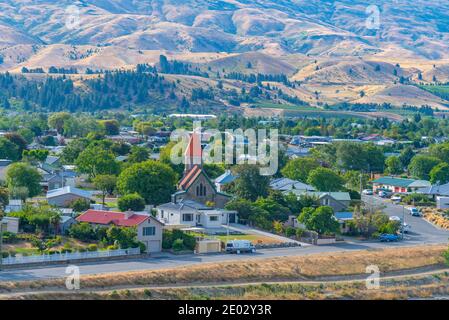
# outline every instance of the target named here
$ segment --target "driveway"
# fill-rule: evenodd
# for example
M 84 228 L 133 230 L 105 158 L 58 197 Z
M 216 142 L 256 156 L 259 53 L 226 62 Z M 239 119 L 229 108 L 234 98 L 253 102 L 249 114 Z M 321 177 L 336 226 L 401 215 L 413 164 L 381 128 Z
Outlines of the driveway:
M 411 226 L 411 231 L 405 235 L 405 242 L 412 244 L 421 244 L 444 243 L 448 243 L 449 234 L 449 230 L 445 230 L 435 226 L 421 217 L 414 217 L 409 214 L 408 210 L 401 205 L 394 204 L 389 201 L 376 196 L 363 196 L 362 200 L 366 203 L 368 207 L 373 207 L 378 208 L 382 206 L 384 212 L 390 216 L 397 216 L 404 219 L 405 222 Z

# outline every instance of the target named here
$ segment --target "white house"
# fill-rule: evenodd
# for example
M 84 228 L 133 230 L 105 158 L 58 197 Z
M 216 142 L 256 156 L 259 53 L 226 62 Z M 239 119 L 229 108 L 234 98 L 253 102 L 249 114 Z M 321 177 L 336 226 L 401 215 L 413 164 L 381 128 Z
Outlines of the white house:
M 87 201 L 91 201 L 92 196 L 90 192 L 69 186 L 65 187 L 48 191 L 46 197 L 49 204 L 60 207 L 68 207 L 74 201 L 78 199 L 83 199 Z
M 218 228 L 228 223 L 238 223 L 238 217 L 237 212 L 214 208 L 210 208 L 195 201 L 187 200 L 176 203 L 168 203 L 156 207 L 157 213 L 157 218 L 162 221 L 167 225 L 213 228 Z

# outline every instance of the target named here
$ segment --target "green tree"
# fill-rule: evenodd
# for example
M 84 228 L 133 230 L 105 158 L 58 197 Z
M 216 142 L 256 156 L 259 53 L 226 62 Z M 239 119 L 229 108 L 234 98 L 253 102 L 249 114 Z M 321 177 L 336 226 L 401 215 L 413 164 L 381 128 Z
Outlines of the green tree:
M 441 163 L 432 168 L 429 175 L 430 177 L 430 182 L 433 184 L 439 183 L 440 184 L 445 184 L 449 182 L 449 164 L 445 163 Z
M 19 160 L 21 156 L 20 153 L 19 148 L 17 145 L 13 143 L 9 140 L 5 138 L 1 137 L 0 140 L 0 158 L 4 159 L 8 159 L 14 161 L 15 161 Z
M 129 211 L 127 210 L 136 211 L 141 211 L 145 209 L 145 201 L 139 194 L 135 193 L 131 194 L 128 194 L 118 199 L 118 208 L 122 211 Z
M 307 182 L 316 188 L 316 190 L 329 192 L 342 190 L 345 182 L 343 178 L 332 170 L 327 168 L 320 167 L 312 171 L 309 175 Z
M 370 177 L 368 174 L 364 174 L 359 171 L 350 170 L 345 173 L 343 177 L 346 182 L 346 187 L 351 190 L 359 192 L 361 188 L 364 189 L 367 187 Z
M 145 162 L 134 164 L 123 171 L 118 178 L 117 186 L 120 193 L 124 195 L 132 193 L 137 193 L 143 197 L 148 204 L 158 204 L 163 203 L 169 200 L 172 192 L 176 183 L 176 173 L 168 165 L 152 160 L 150 160 Z
M 89 200 L 79 198 L 71 202 L 69 206 L 71 208 L 76 212 L 83 212 L 89 209 L 91 204 Z
M 100 126 L 102 130 L 105 135 L 118 135 L 120 131 L 120 126 L 118 121 L 114 119 L 112 120 L 105 120 L 99 121 Z
M 449 162 L 449 144 L 447 141 L 446 143 L 438 144 L 431 145 L 429 149 L 429 153 L 430 155 L 439 159 L 442 161 L 447 162 Z
M 232 192 L 237 196 L 248 200 L 255 201 L 260 197 L 265 197 L 268 195 L 269 187 L 269 177 L 260 175 L 259 167 L 257 165 L 244 164 L 236 166 L 234 174 L 239 177 L 233 182 Z
M 288 161 L 285 167 L 280 170 L 283 176 L 291 179 L 306 182 L 310 172 L 320 166 L 316 160 L 312 158 L 299 158 Z
M 320 234 L 333 234 L 339 231 L 339 223 L 335 218 L 334 213 L 331 207 L 326 206 L 322 206 L 315 209 L 313 208 L 304 208 L 301 214 L 298 219 L 302 223 L 310 230 L 316 231 Z
M 102 202 L 104 206 L 105 204 L 105 198 L 107 194 L 112 195 L 113 192 L 116 187 L 117 179 L 118 178 L 114 175 L 97 175 L 93 180 L 93 182 L 96 188 L 102 191 Z
M 134 146 L 131 148 L 131 152 L 129 156 L 128 161 L 131 163 L 138 163 L 143 162 L 148 160 L 150 156 L 149 150 L 147 148 L 138 146 Z
M 29 165 L 25 163 L 13 163 L 8 169 L 6 175 L 6 180 L 9 190 L 19 187 L 26 187 L 28 190 L 28 197 L 33 197 L 41 193 L 41 188 L 40 184 L 41 176 L 37 170 Z
M 430 174 L 431 170 L 441 162 L 438 158 L 424 155 L 416 155 L 411 161 L 409 165 L 408 169 L 411 175 L 420 179 L 429 180 L 430 178 Z
M 94 178 L 98 175 L 115 175 L 119 173 L 120 168 L 118 163 L 115 159 L 114 154 L 110 150 L 106 150 L 100 146 L 91 145 L 81 152 L 75 162 L 77 166 L 78 171 L 82 173 L 88 174 L 90 178 Z
M 386 171 L 388 174 L 397 175 L 402 173 L 403 171 L 403 167 L 399 157 L 393 156 L 389 157 L 388 157 L 385 162 L 386 167 Z
M 415 155 L 415 154 L 412 148 L 410 147 L 406 147 L 401 153 L 399 157 L 399 159 L 401 163 L 403 168 L 407 168 L 409 166 L 410 162 Z
M 48 119 L 48 124 L 50 128 L 56 129 L 58 133 L 62 134 L 64 132 L 63 130 L 65 122 L 72 118 L 71 114 L 66 112 L 60 112 L 56 113 L 53 113 Z

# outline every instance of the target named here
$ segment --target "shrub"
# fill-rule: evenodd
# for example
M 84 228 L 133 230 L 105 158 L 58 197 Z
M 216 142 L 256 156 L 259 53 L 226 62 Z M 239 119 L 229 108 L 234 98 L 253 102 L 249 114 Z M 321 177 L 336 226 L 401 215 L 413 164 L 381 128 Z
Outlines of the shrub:
M 98 250 L 98 246 L 95 244 L 89 244 L 87 248 L 87 251 L 92 252 L 96 251 Z
M 301 238 L 303 235 L 305 231 L 305 230 L 301 228 L 297 228 L 296 231 L 296 236 L 297 238 Z
M 119 248 L 115 245 L 111 245 L 107 247 L 107 250 L 116 250 Z
M 184 241 L 181 239 L 175 239 L 177 240 L 173 241 L 172 248 L 175 251 L 179 251 L 183 250 L 184 246 Z
M 76 199 L 70 204 L 70 208 L 71 208 L 76 212 L 82 212 L 88 210 L 90 207 L 90 201 L 83 199 Z
M 122 197 L 118 199 L 118 206 L 121 211 L 126 211 L 130 210 L 135 211 L 141 211 L 145 209 L 145 200 L 139 194 L 135 193 L 131 194 L 129 194 Z
M 295 235 L 296 233 L 296 232 L 295 228 L 291 227 L 287 227 L 285 230 L 285 234 L 287 237 L 291 237 Z
M 448 265 L 449 267 L 449 247 L 445 252 L 444 250 L 443 256 L 445 260 L 446 265 Z

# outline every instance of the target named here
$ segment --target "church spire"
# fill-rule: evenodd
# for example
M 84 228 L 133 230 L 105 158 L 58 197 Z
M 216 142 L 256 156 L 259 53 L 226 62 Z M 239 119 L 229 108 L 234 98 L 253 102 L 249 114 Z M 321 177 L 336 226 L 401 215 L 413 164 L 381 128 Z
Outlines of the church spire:
M 201 135 L 201 131 L 195 130 L 191 133 L 190 139 L 185 152 L 185 172 L 187 172 L 191 170 L 194 166 L 197 166 L 202 167 L 203 161 L 202 163 L 202 158 Z

